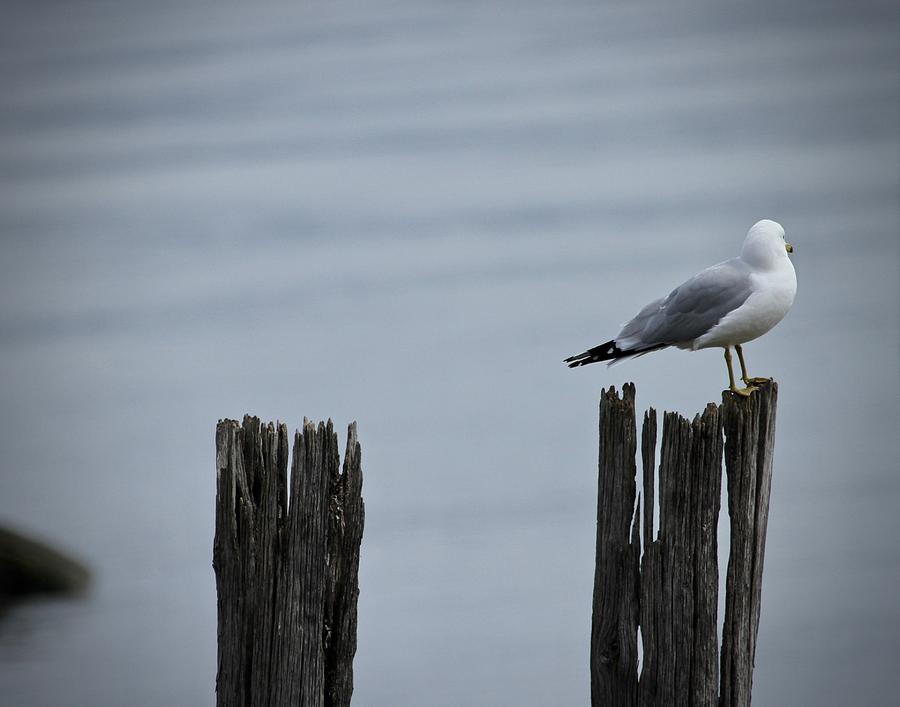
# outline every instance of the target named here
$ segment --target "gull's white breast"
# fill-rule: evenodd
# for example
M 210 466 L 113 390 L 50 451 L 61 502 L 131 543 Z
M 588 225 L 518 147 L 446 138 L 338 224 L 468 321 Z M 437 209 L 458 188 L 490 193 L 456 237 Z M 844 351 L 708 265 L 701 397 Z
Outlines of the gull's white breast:
M 695 350 L 704 348 L 732 346 L 750 341 L 759 337 L 766 333 L 782 320 L 792 306 L 795 297 L 797 286 L 795 271 L 789 259 L 785 257 L 776 268 L 751 272 L 752 293 L 741 306 L 724 316 L 714 327 L 694 341 L 691 347 Z

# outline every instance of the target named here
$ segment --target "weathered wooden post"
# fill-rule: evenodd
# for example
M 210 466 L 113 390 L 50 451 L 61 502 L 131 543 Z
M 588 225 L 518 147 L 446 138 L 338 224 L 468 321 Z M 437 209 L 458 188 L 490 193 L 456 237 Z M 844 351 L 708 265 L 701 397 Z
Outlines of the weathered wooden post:
M 652 408 L 645 414 L 641 436 L 643 504 L 636 503 L 636 433 L 633 384 L 625 385 L 621 399 L 612 387 L 601 395 L 597 543 L 591 649 L 592 706 L 625 706 L 748 707 L 759 617 L 762 571 L 772 465 L 777 384 L 765 383 L 747 399 L 725 391 L 721 407 L 711 404 L 691 422 L 674 413 L 665 413 L 658 475 L 659 519 L 654 537 L 656 414 Z M 717 527 L 720 504 L 723 445 L 727 469 L 731 541 L 726 589 L 726 612 L 720 660 L 717 633 L 718 570 Z M 638 675 L 638 628 L 643 654 Z
M 725 614 L 721 660 L 721 707 L 745 707 L 751 704 L 752 678 L 761 605 L 762 577 L 772 474 L 777 396 L 777 385 L 774 381 L 746 399 L 726 394 L 722 407 L 725 429 L 725 455 L 731 536 L 727 576 Z
M 355 423 L 349 427 L 343 470 L 341 474 L 337 438 L 330 419 L 327 424 L 304 421 L 303 430 L 295 433 L 288 493 L 288 432 L 285 424 L 261 424 L 258 418 L 245 416 L 242 425 L 232 420 L 219 421 L 216 434 L 217 470 L 216 525 L 213 554 L 218 596 L 218 666 L 216 686 L 218 707 L 288 707 L 341 707 L 349 705 L 352 691 L 352 661 L 356 648 L 359 551 L 364 521 L 360 446 L 357 441 Z
M 640 543 L 637 527 L 638 515 L 635 511 L 635 460 L 636 442 L 634 412 L 634 385 L 626 384 L 621 401 L 612 388 L 602 393 L 600 411 L 600 451 L 599 460 L 596 555 L 591 642 L 591 683 L 592 705 L 620 705 L 627 707 L 635 704 L 637 685 L 637 643 Z

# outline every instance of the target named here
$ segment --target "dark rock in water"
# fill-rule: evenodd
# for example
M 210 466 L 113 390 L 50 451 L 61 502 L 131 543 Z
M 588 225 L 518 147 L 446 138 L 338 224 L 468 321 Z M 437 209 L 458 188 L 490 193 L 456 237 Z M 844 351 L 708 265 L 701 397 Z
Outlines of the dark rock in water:
M 79 562 L 44 544 L 27 538 L 8 529 L 0 527 L 0 609 L 10 602 L 30 594 L 45 593 L 69 593 L 83 591 L 89 582 L 90 574 L 87 568 Z

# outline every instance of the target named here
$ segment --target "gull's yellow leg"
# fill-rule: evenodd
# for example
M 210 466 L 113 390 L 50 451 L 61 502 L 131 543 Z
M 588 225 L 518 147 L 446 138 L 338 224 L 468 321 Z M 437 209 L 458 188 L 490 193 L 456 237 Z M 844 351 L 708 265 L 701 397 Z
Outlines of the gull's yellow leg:
M 737 352 L 741 369 L 743 382 L 749 386 L 756 384 L 766 383 L 771 382 L 771 378 L 757 377 L 751 378 L 748 373 L 746 367 L 741 346 L 736 344 L 735 349 Z
M 746 397 L 750 395 L 752 391 L 757 388 L 750 386 L 746 388 L 736 388 L 732 366 L 732 357 L 729 346 L 724 348 L 725 354 L 725 358 L 728 370 L 729 382 L 729 389 L 736 394 Z

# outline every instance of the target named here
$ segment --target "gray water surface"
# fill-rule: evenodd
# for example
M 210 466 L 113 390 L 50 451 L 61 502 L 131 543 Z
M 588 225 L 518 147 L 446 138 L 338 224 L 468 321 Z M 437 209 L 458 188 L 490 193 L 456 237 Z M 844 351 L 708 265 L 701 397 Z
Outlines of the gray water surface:
M 746 349 L 750 372 L 779 380 L 778 439 L 754 696 L 758 705 L 889 705 L 900 651 L 897 440 L 900 331 L 900 40 L 896 3 L 766 2 L 736 9 L 716 3 L 354 2 L 331 3 L 4 3 L 0 41 L 0 520 L 62 545 L 92 564 L 96 581 L 85 599 L 24 604 L 0 621 L 0 696 L 8 705 L 208 705 L 214 702 L 216 611 L 212 568 L 215 422 L 248 412 L 297 427 L 305 416 L 360 423 L 367 503 L 354 705 L 587 705 L 589 698 L 588 654 L 596 496 L 596 408 L 600 387 L 635 380 L 639 404 L 694 415 L 727 381 L 720 351 L 658 353 L 614 368 L 565 369 L 561 358 L 607 339 L 639 308 L 703 267 L 736 254 L 746 229 L 760 217 L 779 219 L 794 244 L 800 294 L 780 327 Z

